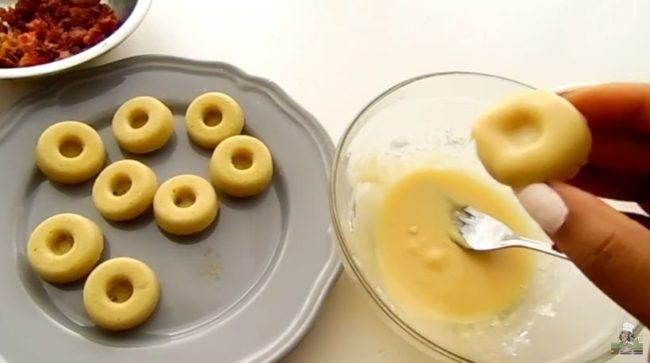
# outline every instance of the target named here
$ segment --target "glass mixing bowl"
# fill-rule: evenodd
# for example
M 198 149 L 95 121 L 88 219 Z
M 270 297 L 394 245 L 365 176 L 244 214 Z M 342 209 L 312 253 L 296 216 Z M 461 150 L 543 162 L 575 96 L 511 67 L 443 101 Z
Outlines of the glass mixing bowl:
M 537 255 L 534 275 L 521 301 L 514 310 L 487 321 L 469 323 L 437 322 L 421 319 L 396 301 L 384 287 L 377 264 L 373 236 L 373 225 L 367 217 L 378 206 L 366 205 L 364 213 L 360 213 L 360 196 L 368 192 L 368 182 L 392 171 L 376 161 L 384 156 L 396 162 L 425 151 L 449 156 L 452 161 L 472 169 L 486 178 L 490 178 L 477 158 L 474 145 L 469 136 L 472 122 L 486 107 L 515 92 L 531 88 L 526 84 L 494 75 L 463 72 L 452 72 L 426 75 L 407 80 L 387 90 L 366 106 L 347 129 L 337 149 L 334 161 L 330 194 L 334 232 L 346 270 L 355 279 L 390 326 L 412 343 L 434 357 L 444 361 L 479 362 L 570 362 L 605 361 L 614 355 L 609 353 L 611 343 L 615 343 L 624 324 L 633 324 L 638 332 L 640 328 L 635 320 L 603 294 L 569 262 L 546 256 Z M 368 173 L 368 160 L 374 160 L 374 170 Z M 526 219 L 525 210 L 521 209 L 522 217 Z

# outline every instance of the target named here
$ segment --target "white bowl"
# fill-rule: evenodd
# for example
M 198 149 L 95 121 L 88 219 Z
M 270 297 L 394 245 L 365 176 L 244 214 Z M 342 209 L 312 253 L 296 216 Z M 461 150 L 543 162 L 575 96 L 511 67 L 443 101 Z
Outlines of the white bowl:
M 114 9 L 122 23 L 117 30 L 105 39 L 92 47 L 70 57 L 45 64 L 35 66 L 15 68 L 0 68 L 0 79 L 13 79 L 28 78 L 53 74 L 64 71 L 89 61 L 105 53 L 118 45 L 131 35 L 140 24 L 146 15 L 153 0 L 108 0 L 104 2 L 110 5 Z M 13 5 L 16 1 L 14 0 L 0 0 L 0 7 L 5 7 Z

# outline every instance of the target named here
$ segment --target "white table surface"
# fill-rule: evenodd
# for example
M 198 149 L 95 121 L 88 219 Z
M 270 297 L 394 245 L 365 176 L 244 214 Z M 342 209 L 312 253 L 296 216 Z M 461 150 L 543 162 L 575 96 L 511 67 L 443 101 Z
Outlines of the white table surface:
M 540 87 L 554 87 L 571 83 L 615 81 L 650 81 L 650 2 L 643 0 L 544 0 L 530 1 L 508 0 L 477 1 L 463 0 L 280 0 L 194 1 L 155 0 L 148 16 L 136 33 L 120 46 L 96 63 L 100 63 L 140 54 L 165 54 L 205 60 L 217 60 L 231 63 L 252 74 L 268 78 L 276 82 L 317 118 L 336 142 L 345 127 L 365 104 L 384 89 L 406 78 L 423 73 L 454 70 L 467 70 L 500 74 Z M 287 363 L 364 362 L 432 362 L 428 358 L 398 338 L 370 311 L 364 298 L 344 273 L 333 289 L 309 334 L 283 361 Z M 14 100 L 41 83 L 37 80 L 26 82 L 0 81 L 0 112 L 6 109 Z M 645 360 L 637 355 L 617 361 L 641 362 Z

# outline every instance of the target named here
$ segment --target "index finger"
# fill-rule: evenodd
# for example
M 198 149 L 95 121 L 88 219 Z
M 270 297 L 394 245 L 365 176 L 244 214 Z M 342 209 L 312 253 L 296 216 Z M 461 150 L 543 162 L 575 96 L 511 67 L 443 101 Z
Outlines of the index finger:
M 573 104 L 586 119 L 592 134 L 592 148 L 589 158 L 589 164 L 606 171 L 626 174 L 650 180 L 650 85 L 638 83 L 611 83 L 587 87 L 564 93 L 564 97 Z
M 562 94 L 583 114 L 588 121 L 591 129 L 606 129 L 641 132 L 650 135 L 650 85 L 639 83 L 610 83 L 582 88 Z
M 577 89 L 562 95 L 577 108 L 588 121 L 591 128 L 598 129 L 612 129 L 636 131 L 645 133 L 650 135 L 650 85 L 641 83 L 610 83 Z

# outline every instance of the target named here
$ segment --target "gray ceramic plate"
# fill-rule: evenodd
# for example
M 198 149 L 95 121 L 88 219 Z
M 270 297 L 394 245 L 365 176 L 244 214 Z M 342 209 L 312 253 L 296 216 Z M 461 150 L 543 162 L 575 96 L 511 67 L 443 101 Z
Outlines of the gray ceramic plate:
M 314 119 L 271 82 L 246 75 L 234 67 L 219 63 L 204 63 L 164 57 L 139 57 L 67 75 L 46 89 L 18 102 L 0 121 L 0 200 L 0 230 L 3 236 L 0 253 L 0 357 L 9 362 L 263 362 L 277 360 L 304 335 L 339 270 L 339 262 L 329 236 L 327 184 L 333 146 L 328 136 Z M 113 113 L 123 101 L 142 94 L 159 98 L 171 108 L 176 118 L 175 135 L 161 152 L 138 158 L 154 168 L 160 181 L 181 173 L 194 173 L 208 178 L 209 153 L 193 146 L 184 130 L 183 113 L 193 98 L 210 89 L 228 93 L 241 103 L 247 121 L 244 132 L 261 138 L 272 151 L 276 170 L 272 185 L 263 195 L 247 200 L 234 200 L 220 195 L 221 208 L 217 223 L 204 233 L 188 238 L 172 238 L 159 231 L 149 212 L 132 223 L 107 223 L 94 208 L 90 196 L 91 183 L 67 188 L 49 183 L 34 167 L 33 148 L 40 133 L 52 123 L 66 119 L 83 120 L 98 129 L 106 145 L 110 162 L 133 156 L 122 153 L 111 134 L 110 121 Z M 98 330 L 86 316 L 81 299 L 82 283 L 56 287 L 42 281 L 31 271 L 24 254 L 27 239 L 32 229 L 45 218 L 58 212 L 76 212 L 91 218 L 102 227 L 107 244 L 103 258 L 129 255 L 147 262 L 157 273 L 163 290 L 158 309 L 147 323 L 129 333 L 111 334 Z

